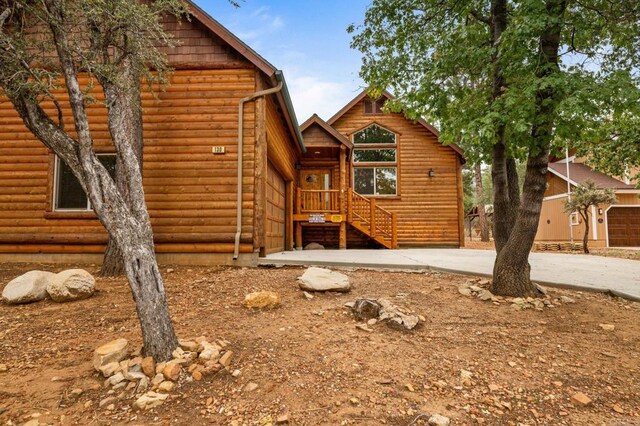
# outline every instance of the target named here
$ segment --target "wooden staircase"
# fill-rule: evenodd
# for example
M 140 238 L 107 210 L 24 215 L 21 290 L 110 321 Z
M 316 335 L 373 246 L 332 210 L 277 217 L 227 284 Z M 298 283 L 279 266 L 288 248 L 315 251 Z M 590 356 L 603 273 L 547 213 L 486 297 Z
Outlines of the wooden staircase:
M 397 213 L 392 213 L 376 204 L 376 199 L 363 196 L 349 188 L 342 192 L 338 190 L 303 190 L 298 187 L 294 219 L 298 222 L 310 222 L 311 217 L 321 216 L 323 222 L 330 221 L 335 223 L 334 218 L 338 218 L 338 223 L 344 222 L 350 225 L 355 229 L 384 247 L 390 249 L 398 248 L 397 237 Z
M 397 213 L 392 213 L 376 204 L 376 199 L 364 197 L 351 189 L 348 189 L 347 200 L 347 222 L 354 228 L 386 248 L 391 249 L 398 248 L 397 239 Z

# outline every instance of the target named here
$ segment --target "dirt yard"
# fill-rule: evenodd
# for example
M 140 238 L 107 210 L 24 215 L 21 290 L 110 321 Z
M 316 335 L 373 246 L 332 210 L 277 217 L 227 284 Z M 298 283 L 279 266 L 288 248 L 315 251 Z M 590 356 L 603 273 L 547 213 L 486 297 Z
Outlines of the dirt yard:
M 437 413 L 451 418 L 452 425 L 640 425 L 640 304 L 597 294 L 550 290 L 550 297 L 569 296 L 577 303 L 537 309 L 517 310 L 509 303 L 485 302 L 459 294 L 457 287 L 469 278 L 455 275 L 346 271 L 355 289 L 345 294 L 316 294 L 312 301 L 305 298 L 295 282 L 301 268 L 259 269 L 193 268 L 171 266 L 176 271 L 165 274 L 171 311 L 180 338 L 201 336 L 229 341 L 234 354 L 231 369 L 242 371 L 237 378 L 225 370 L 197 381 L 181 383 L 166 404 L 145 413 L 132 408 L 133 391 L 109 391 L 91 365 L 93 349 L 101 343 L 123 336 L 139 347 L 141 339 L 130 294 L 124 279 L 98 279 L 95 297 L 65 305 L 48 301 L 19 306 L 0 305 L 0 363 L 8 367 L 0 373 L 0 424 L 15 425 L 36 419 L 42 424 L 270 425 L 282 413 L 289 413 L 291 425 L 427 425 L 426 417 L 419 415 Z M 400 332 L 378 322 L 370 333 L 354 327 L 358 324 L 344 304 L 362 296 L 385 297 L 426 317 L 426 322 L 411 332 Z M 259 290 L 274 290 L 282 295 L 282 307 L 269 311 L 251 312 L 242 305 L 245 294 Z M 42 265 L 4 265 L 0 265 L 0 285 L 30 269 L 52 269 Z M 593 401 L 584 407 L 570 398 L 580 391 Z M 100 402 L 109 396 L 116 399 L 111 410 Z M 602 322 L 616 326 L 612 332 L 599 327 Z M 250 392 L 243 388 L 251 381 L 259 387 Z M 96 266 L 84 266 L 89 272 L 96 273 Z

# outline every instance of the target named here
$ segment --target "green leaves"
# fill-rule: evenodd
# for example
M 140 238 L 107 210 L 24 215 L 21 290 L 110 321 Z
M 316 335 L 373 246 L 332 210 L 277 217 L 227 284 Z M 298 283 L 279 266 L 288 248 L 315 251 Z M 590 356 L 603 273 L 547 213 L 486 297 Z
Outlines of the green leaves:
M 581 186 L 576 187 L 571 194 L 571 198 L 564 202 L 564 211 L 569 213 L 577 211 L 581 212 L 585 212 L 592 206 L 596 206 L 606 204 L 617 204 L 617 199 L 615 193 L 612 189 L 605 189 L 598 187 L 593 181 L 588 180 Z
M 350 26 L 348 30 L 353 34 L 352 47 L 363 53 L 362 78 L 374 89 L 388 89 L 398 97 L 391 109 L 404 112 L 411 118 L 423 117 L 440 125 L 442 141 L 462 144 L 472 162 L 486 158 L 495 140 L 495 128 L 506 125 L 508 151 L 512 156 L 523 159 L 530 151 L 538 149 L 532 143 L 531 130 L 536 121 L 536 95 L 542 91 L 553 91 L 554 97 L 542 103 L 554 110 L 553 148 L 559 151 L 568 145 L 585 153 L 596 149 L 589 141 L 597 141 L 602 147 L 602 140 L 624 142 L 629 154 L 637 144 L 637 134 L 632 127 L 638 124 L 640 49 L 640 1 L 582 0 L 570 3 L 562 18 L 547 11 L 548 0 L 508 0 L 508 26 L 497 42 L 497 51 L 491 49 L 492 37 L 486 21 L 492 3 L 488 0 L 456 1 L 452 0 L 374 0 L 367 10 L 363 24 Z M 561 25 L 560 72 L 542 73 L 539 68 L 548 66 L 538 58 L 539 37 L 551 25 Z M 497 99 L 492 99 L 492 74 L 497 66 L 502 72 L 506 83 Z

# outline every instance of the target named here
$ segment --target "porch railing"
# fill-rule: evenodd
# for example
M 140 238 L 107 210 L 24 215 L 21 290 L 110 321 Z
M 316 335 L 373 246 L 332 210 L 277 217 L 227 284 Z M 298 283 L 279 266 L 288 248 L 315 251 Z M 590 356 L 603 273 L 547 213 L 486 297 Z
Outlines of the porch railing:
M 299 213 L 336 213 L 340 212 L 340 190 L 306 190 L 298 189 L 297 205 Z

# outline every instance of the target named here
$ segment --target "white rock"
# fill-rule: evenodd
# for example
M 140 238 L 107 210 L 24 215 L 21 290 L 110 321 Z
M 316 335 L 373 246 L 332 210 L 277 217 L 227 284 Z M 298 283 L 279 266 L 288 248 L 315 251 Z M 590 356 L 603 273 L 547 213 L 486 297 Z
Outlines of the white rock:
M 447 417 L 438 414 L 434 414 L 436 415 L 433 415 L 429 418 L 428 423 L 431 426 L 449 426 L 450 424 L 450 419 Z
M 147 410 L 158 406 L 163 404 L 165 400 L 169 397 L 169 394 L 162 394 L 150 391 L 141 396 L 135 401 L 134 405 L 141 409 Z
M 85 270 L 79 269 L 71 269 L 56 274 L 47 286 L 46 290 L 50 297 L 56 302 L 65 302 L 85 299 L 92 296 L 95 290 L 95 280 L 93 276 Z
M 313 242 L 308 244 L 304 247 L 304 250 L 324 250 L 325 248 L 324 246 L 318 243 Z
M 344 274 L 323 268 L 311 267 L 306 270 L 302 276 L 298 277 L 298 282 L 301 289 L 307 291 L 325 291 L 348 292 L 351 288 L 349 278 Z
M 47 297 L 46 287 L 56 274 L 49 272 L 35 270 L 26 273 L 10 281 L 5 287 L 2 293 L 3 300 L 8 304 L 20 304 L 33 302 L 43 300 Z
M 114 362 L 119 362 L 126 358 L 128 354 L 128 341 L 125 339 L 116 339 L 99 347 L 94 351 L 93 364 L 94 368 L 98 371 L 101 371 L 101 367 Z

